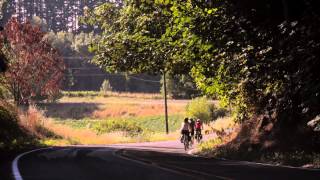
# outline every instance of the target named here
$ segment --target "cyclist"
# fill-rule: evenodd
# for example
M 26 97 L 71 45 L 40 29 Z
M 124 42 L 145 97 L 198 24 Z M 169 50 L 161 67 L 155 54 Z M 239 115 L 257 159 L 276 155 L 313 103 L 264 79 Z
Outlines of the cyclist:
M 191 130 L 190 123 L 189 125 L 188 118 L 185 118 L 183 123 L 182 123 L 180 131 L 181 131 L 181 143 L 183 143 L 183 135 L 187 135 L 189 142 L 190 140 L 190 135 L 189 135 Z
M 201 130 L 203 129 L 203 127 L 202 123 L 200 119 L 197 119 L 195 125 L 196 137 L 197 139 L 197 135 L 198 137 L 199 135 L 201 140 L 202 138 Z

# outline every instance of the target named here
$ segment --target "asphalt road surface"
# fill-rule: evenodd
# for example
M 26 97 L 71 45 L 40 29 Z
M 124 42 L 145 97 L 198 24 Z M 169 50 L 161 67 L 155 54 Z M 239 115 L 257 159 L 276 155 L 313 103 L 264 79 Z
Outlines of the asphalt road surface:
M 183 149 L 182 145 L 177 142 L 161 142 L 156 143 L 147 143 L 107 146 L 103 147 L 99 146 L 89 146 L 55 147 L 33 151 L 16 158 L 12 166 L 14 179 L 21 180 L 45 180 L 49 179 L 56 180 L 172 180 L 207 179 L 211 180 L 220 179 L 235 179 L 274 180 L 279 179 L 284 180 L 299 179 L 303 180 L 314 179 L 320 180 L 320 171 L 295 168 L 266 165 L 254 163 L 234 161 L 229 161 L 196 157 L 186 154 Z

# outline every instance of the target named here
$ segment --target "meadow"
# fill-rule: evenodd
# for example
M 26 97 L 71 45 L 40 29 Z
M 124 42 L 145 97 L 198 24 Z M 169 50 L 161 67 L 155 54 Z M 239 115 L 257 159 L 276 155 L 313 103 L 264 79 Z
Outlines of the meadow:
M 31 108 L 22 119 L 28 119 L 26 122 L 40 121 L 37 123 L 57 135 L 42 139 L 45 144 L 54 145 L 81 144 L 111 144 L 116 143 L 139 142 L 173 140 L 178 139 L 179 135 L 178 131 L 185 115 L 185 107 L 190 100 L 168 100 L 169 122 L 169 128 L 170 132 L 167 136 L 165 132 L 164 101 L 160 99 L 160 95 L 152 94 L 116 93 L 104 94 L 92 92 L 64 92 L 64 96 L 57 102 L 53 103 L 40 103 L 35 107 Z M 37 120 L 31 120 L 32 118 Z

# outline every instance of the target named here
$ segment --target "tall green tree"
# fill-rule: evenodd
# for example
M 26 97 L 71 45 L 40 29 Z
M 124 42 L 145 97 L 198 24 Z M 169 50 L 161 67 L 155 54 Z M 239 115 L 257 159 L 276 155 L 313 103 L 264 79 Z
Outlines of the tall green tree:
M 320 56 L 319 9 L 315 0 L 299 0 L 293 1 L 263 0 L 259 1 L 249 0 L 240 1 L 236 0 L 186 1 L 179 0 L 175 1 L 158 0 L 150 1 L 132 1 L 128 0 L 121 6 L 114 4 L 105 4 L 93 10 L 87 19 L 89 23 L 98 25 L 103 31 L 103 38 L 92 49 L 96 54 L 94 62 L 110 71 L 157 72 L 164 70 L 176 73 L 190 72 L 198 87 L 202 89 L 204 93 L 217 96 L 226 105 L 233 104 L 239 122 L 251 121 L 258 126 L 270 126 L 272 130 L 264 130 L 264 127 L 254 127 L 261 130 L 259 137 L 261 141 L 276 139 L 280 142 L 309 147 L 320 142 L 306 141 L 307 138 L 312 138 L 317 135 L 307 126 L 307 122 L 320 115 L 320 78 Z M 260 124 L 256 121 L 265 121 Z
M 170 15 L 168 12 L 162 10 L 169 8 L 168 5 L 146 1 L 126 1 L 122 7 L 115 3 L 107 3 L 91 11 L 86 18 L 86 23 L 93 25 L 97 25 L 103 29 L 102 38 L 98 41 L 97 45 L 93 45 L 90 49 L 97 54 L 96 55 L 93 62 L 101 66 L 105 67 L 107 71 L 114 72 L 121 71 L 119 72 L 128 71 L 135 73 L 147 72 L 152 73 L 160 73 L 160 71 L 173 71 L 177 72 L 188 71 L 186 67 L 188 64 L 181 60 L 174 60 L 171 55 L 174 50 L 169 42 L 162 38 L 169 27 Z

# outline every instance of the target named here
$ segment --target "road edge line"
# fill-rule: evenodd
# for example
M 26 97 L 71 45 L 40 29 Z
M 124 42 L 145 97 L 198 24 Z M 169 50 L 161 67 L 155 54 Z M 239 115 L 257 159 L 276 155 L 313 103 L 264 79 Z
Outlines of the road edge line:
M 52 149 L 52 147 L 48 147 L 50 148 L 42 148 L 36 149 L 26 152 L 22 153 L 15 157 L 15 158 L 12 163 L 11 169 L 13 177 L 16 180 L 23 180 L 23 179 L 19 170 L 18 166 L 18 162 L 20 158 L 26 155 L 34 152 L 48 149 Z

